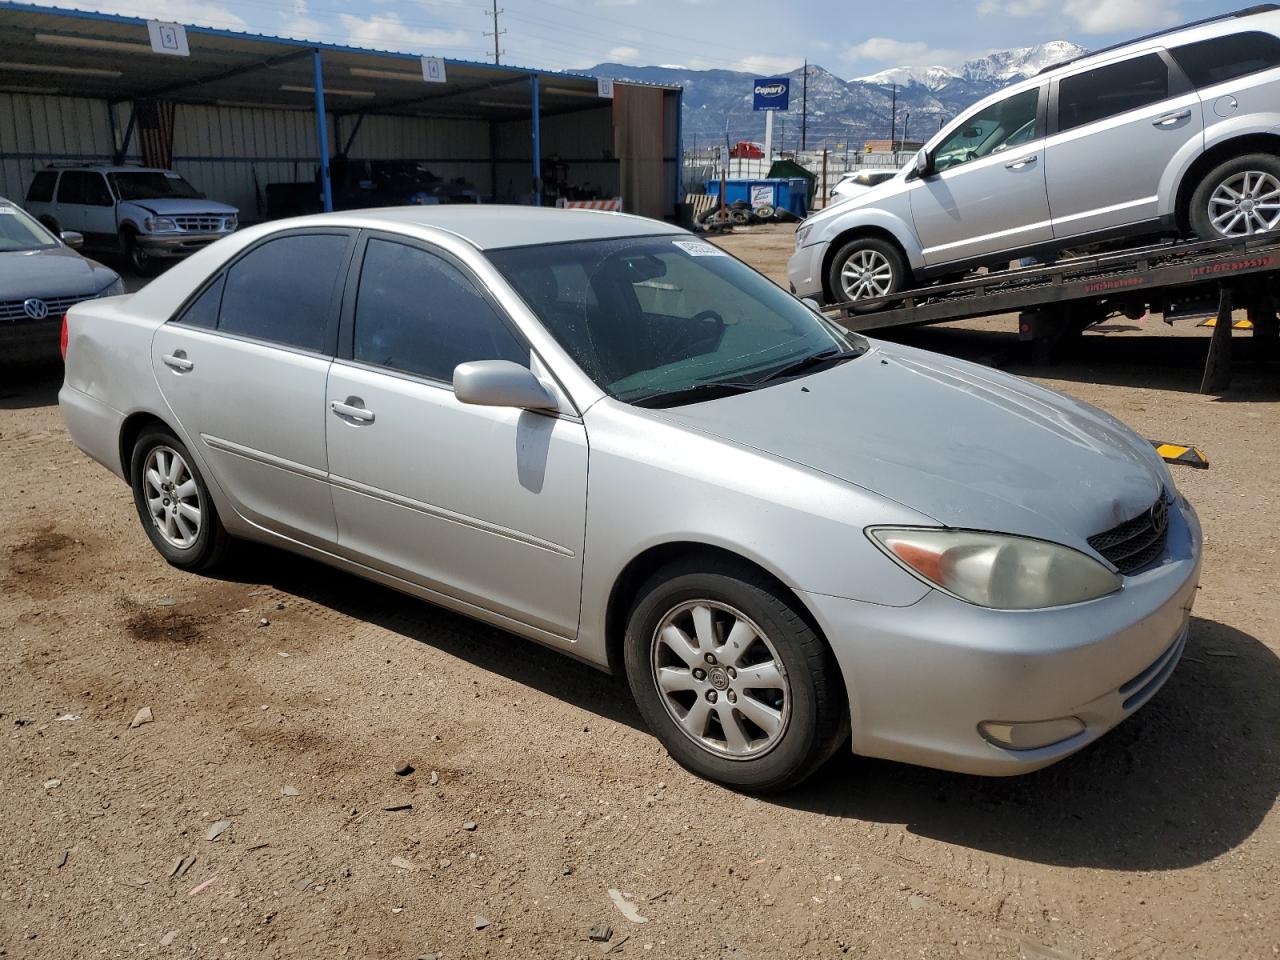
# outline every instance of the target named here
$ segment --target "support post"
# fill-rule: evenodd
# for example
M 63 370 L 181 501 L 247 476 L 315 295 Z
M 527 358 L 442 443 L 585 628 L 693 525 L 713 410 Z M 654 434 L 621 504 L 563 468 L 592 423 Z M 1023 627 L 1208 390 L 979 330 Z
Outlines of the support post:
M 531 77 L 532 121 L 533 179 L 534 206 L 542 206 L 541 138 L 540 121 L 540 78 L 536 74 Z
M 1212 334 L 1200 389 L 1200 393 L 1205 394 L 1222 392 L 1229 388 L 1230 378 L 1233 297 L 1232 287 L 1224 282 L 1220 288 L 1218 313 L 1215 327 Z
M 130 115 L 123 139 L 118 150 L 115 151 L 115 164 L 123 164 L 127 157 L 136 124 L 137 114 L 137 100 L 130 102 Z
M 331 184 L 326 110 L 323 84 L 322 61 L 320 50 L 313 50 L 313 66 L 317 137 L 318 141 L 323 212 L 332 212 L 333 208 L 332 189 Z
M 772 157 L 774 110 L 770 109 L 766 111 L 766 121 L 764 151 L 764 157 L 766 164 L 771 163 Z
M 1267 363 L 1280 358 L 1277 348 L 1280 343 L 1280 319 L 1277 315 L 1277 301 L 1263 285 L 1259 284 L 1248 310 L 1248 318 L 1253 324 L 1252 337 L 1255 363 Z
M 675 169 L 675 189 L 673 194 L 676 214 L 679 220 L 684 201 L 683 182 L 683 171 L 684 161 L 683 140 L 682 105 L 683 89 L 676 91 L 676 121 L 675 154 L 676 158 Z

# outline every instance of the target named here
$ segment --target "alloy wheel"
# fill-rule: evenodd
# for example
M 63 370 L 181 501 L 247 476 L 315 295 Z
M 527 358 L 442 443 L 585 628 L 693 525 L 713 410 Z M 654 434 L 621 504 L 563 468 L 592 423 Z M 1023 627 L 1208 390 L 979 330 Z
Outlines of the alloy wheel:
M 742 612 L 729 605 L 708 599 L 681 603 L 661 618 L 651 641 L 653 680 L 664 708 L 685 736 L 709 753 L 735 760 L 753 759 L 773 749 L 785 734 L 790 714 L 791 695 L 789 683 L 781 658 L 764 632 Z
M 1250 170 L 1234 174 L 1225 180 L 1215 189 L 1208 202 L 1209 220 L 1216 231 L 1223 236 L 1232 238 L 1249 236 L 1274 230 L 1280 225 L 1280 180 L 1265 171 Z
M 186 549 L 194 545 L 200 534 L 202 515 L 202 504 L 199 489 L 191 469 L 181 454 L 171 447 L 159 444 L 148 453 L 144 466 L 143 489 L 148 511 L 162 538 L 175 548 Z
M 882 253 L 872 249 L 862 249 L 854 252 L 843 265 L 840 275 L 841 287 L 846 299 L 852 301 L 888 296 L 891 292 L 894 281 L 894 273 L 892 265 Z

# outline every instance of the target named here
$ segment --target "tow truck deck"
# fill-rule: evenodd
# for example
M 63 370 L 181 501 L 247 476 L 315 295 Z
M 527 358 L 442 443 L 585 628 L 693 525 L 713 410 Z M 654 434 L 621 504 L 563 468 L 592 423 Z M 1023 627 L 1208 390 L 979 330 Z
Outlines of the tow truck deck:
M 1019 335 L 1053 349 L 1065 338 L 1117 311 L 1136 318 L 1149 311 L 1162 313 L 1166 322 L 1190 315 L 1217 314 L 1201 391 L 1220 392 L 1229 386 L 1230 370 L 1231 312 L 1236 305 L 1247 309 L 1262 354 L 1273 357 L 1280 334 L 1275 298 L 1280 292 L 1280 240 L 1273 235 L 1232 241 L 1168 242 L 1121 251 L 1062 259 L 1048 266 L 1018 268 L 982 273 L 959 282 L 910 289 L 885 298 L 833 304 L 823 309 L 827 316 L 847 330 L 862 332 L 1019 312 Z

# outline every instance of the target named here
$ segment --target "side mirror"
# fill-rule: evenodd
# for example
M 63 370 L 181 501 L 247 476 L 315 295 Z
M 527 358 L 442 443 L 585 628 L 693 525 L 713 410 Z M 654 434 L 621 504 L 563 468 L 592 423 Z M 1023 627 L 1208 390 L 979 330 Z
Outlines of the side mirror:
M 932 159 L 927 150 L 921 150 L 916 154 L 914 169 L 917 176 L 923 178 L 932 173 Z
M 453 386 L 455 395 L 460 402 L 475 405 L 506 407 L 534 410 L 558 411 L 558 402 L 551 390 L 527 368 L 507 360 L 484 360 L 461 363 L 454 369 Z
M 84 237 L 80 232 L 70 231 L 64 231 L 60 233 L 60 238 L 65 245 L 73 249 L 80 249 L 84 243 Z

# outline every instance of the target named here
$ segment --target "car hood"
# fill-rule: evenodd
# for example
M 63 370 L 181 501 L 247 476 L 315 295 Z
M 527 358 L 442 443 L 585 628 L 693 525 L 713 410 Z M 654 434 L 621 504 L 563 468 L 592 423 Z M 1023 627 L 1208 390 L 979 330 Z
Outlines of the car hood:
M 121 201 L 141 207 L 157 215 L 198 215 L 202 214 L 222 216 L 237 214 L 237 208 L 219 202 L 202 199 L 150 198 L 148 199 Z
M 37 250 L 0 253 L 0 300 L 11 300 L 35 297 L 46 299 L 73 296 L 88 296 L 98 293 L 116 279 L 116 273 L 64 246 L 56 246 Z
M 1163 487 L 1167 473 L 1151 446 L 1114 418 L 1094 408 L 998 371 L 897 345 L 875 343 L 865 356 L 824 371 L 746 394 L 655 412 L 676 424 L 767 453 L 857 485 L 924 514 L 945 526 L 1014 533 L 1088 549 L 1086 539 L 1148 509 Z

